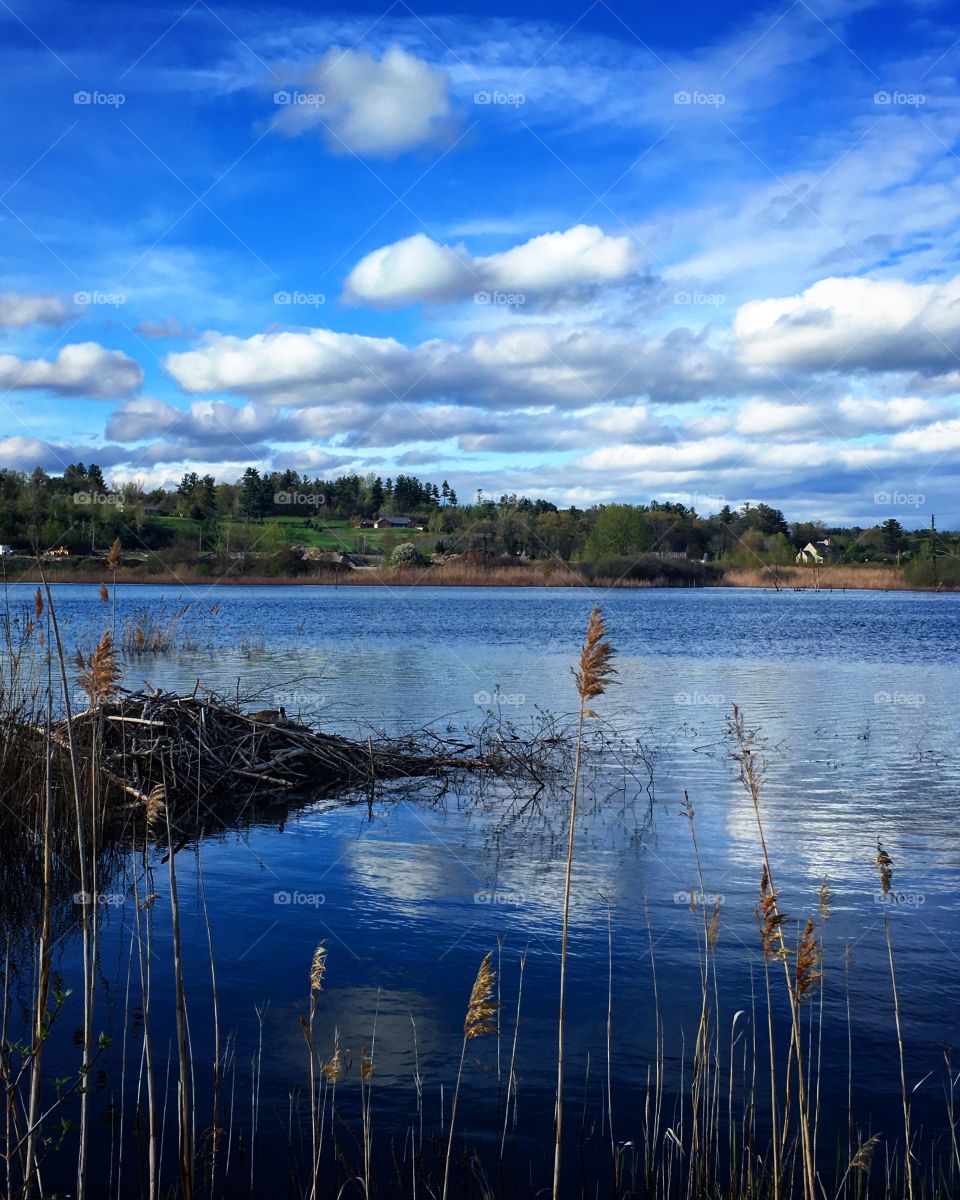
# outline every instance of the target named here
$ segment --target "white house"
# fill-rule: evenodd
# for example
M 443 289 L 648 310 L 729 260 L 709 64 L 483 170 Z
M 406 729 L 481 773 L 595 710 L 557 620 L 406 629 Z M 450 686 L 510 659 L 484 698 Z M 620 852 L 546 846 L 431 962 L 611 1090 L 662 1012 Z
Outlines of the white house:
M 828 538 L 815 542 L 808 543 L 796 556 L 795 561 L 799 564 L 804 563 L 808 564 L 821 565 L 826 562 L 834 562 L 842 556 L 843 549 L 834 543 Z

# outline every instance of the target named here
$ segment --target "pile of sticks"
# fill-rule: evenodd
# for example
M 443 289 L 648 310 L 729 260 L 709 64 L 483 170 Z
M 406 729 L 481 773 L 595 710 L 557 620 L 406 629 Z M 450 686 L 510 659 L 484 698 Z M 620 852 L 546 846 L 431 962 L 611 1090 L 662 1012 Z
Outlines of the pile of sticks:
M 153 692 L 120 692 L 115 698 L 56 724 L 52 739 L 64 752 L 70 749 L 119 792 L 145 806 L 149 818 L 152 806 L 213 805 L 276 801 L 371 786 L 377 781 L 434 776 L 456 771 L 490 771 L 497 774 L 515 773 L 522 752 L 514 737 L 476 741 L 444 740 L 434 733 L 391 740 L 380 735 L 361 741 L 323 732 L 275 713 L 250 714 L 219 697 Z

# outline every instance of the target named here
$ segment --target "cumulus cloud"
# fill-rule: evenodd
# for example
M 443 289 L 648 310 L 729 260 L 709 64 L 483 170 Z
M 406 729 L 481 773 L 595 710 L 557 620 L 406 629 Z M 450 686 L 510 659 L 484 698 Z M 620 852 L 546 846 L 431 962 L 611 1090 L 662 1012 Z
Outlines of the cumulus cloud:
M 344 301 L 353 304 L 370 304 L 382 308 L 398 307 L 420 301 L 446 301 L 461 298 L 477 290 L 479 277 L 468 253 L 464 248 L 440 245 L 421 233 L 371 252 L 359 261 L 347 277 L 344 289 Z
M 98 446 L 56 443 L 25 436 L 0 437 L 0 460 L 6 468 L 30 472 L 38 466 L 52 473 L 62 473 L 67 465 L 78 461 L 95 462 L 102 466 L 111 466 L 130 457 L 128 448 L 111 445 Z
M 819 281 L 796 296 L 752 301 L 740 306 L 733 321 L 739 354 L 750 365 L 818 371 L 863 369 L 877 371 L 915 370 L 936 373 L 956 368 L 960 351 L 960 275 L 943 284 L 921 284 L 864 278 L 830 278 Z
M 755 399 L 742 406 L 736 414 L 734 425 L 737 432 L 748 435 L 782 435 L 808 431 L 820 423 L 820 415 L 814 406 L 805 404 L 784 404 L 762 399 Z
M 921 397 L 899 397 L 883 400 L 866 397 L 846 396 L 838 402 L 837 411 L 849 432 L 866 432 L 903 429 L 907 427 L 935 420 L 943 413 L 943 405 Z
M 333 47 L 301 78 L 299 88 L 274 95 L 281 105 L 277 128 L 292 137 L 319 127 L 324 132 L 330 152 L 392 157 L 423 145 L 448 140 L 454 123 L 449 96 L 449 79 L 446 72 L 392 44 L 379 61 L 363 51 Z
M 105 435 L 119 442 L 140 442 L 150 438 L 162 439 L 147 450 L 146 456 L 155 461 L 172 461 L 192 455 L 208 457 L 213 453 L 232 461 L 267 453 L 265 438 L 280 440 L 295 433 L 294 427 L 274 410 L 250 404 L 238 406 L 222 401 L 203 400 L 193 402 L 184 410 L 163 401 L 148 396 L 131 400 L 110 414 Z
M 680 328 L 660 337 L 640 337 L 600 330 L 526 325 L 477 336 L 460 343 L 435 338 L 410 348 L 396 340 L 335 332 L 327 329 L 259 334 L 246 339 L 210 333 L 203 347 L 166 356 L 165 366 L 188 393 L 228 392 L 302 406 L 326 402 L 446 401 L 497 408 L 537 405 L 569 407 L 643 398 L 662 403 L 681 403 L 713 395 L 730 395 L 744 385 L 737 367 L 704 335 Z
M 609 236 L 600 227 L 580 224 L 566 230 L 542 234 L 506 251 L 488 256 L 472 256 L 465 247 L 441 245 L 421 233 L 375 250 L 359 261 L 347 277 L 344 292 L 346 302 L 390 309 L 422 301 L 444 302 L 497 292 L 537 296 L 579 289 L 586 285 L 624 282 L 641 264 L 636 246 L 628 236 Z
M 32 324 L 59 326 L 75 315 L 59 296 L 48 294 L 29 294 L 13 292 L 1 292 L 0 297 L 0 328 L 23 328 Z
M 139 365 L 121 351 L 109 350 L 94 342 L 67 345 L 62 348 L 53 360 L 23 360 L 11 355 L 0 355 L 0 386 L 12 390 L 43 389 L 62 395 L 77 396 L 84 395 L 97 398 L 112 398 L 130 394 L 139 388 L 143 380 L 143 372 Z

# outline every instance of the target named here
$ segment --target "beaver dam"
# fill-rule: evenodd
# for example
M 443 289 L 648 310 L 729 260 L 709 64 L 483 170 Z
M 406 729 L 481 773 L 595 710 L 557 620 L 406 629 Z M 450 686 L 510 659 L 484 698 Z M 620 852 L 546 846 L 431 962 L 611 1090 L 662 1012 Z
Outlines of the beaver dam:
M 119 692 L 108 701 L 53 724 L 51 740 L 68 762 L 70 755 L 88 773 L 91 769 L 106 785 L 111 800 L 127 809 L 141 806 L 149 819 L 165 805 L 173 813 L 214 812 L 246 805 L 280 803 L 371 787 L 379 782 L 444 777 L 463 771 L 522 780 L 541 789 L 558 769 L 570 739 L 552 722 L 522 736 L 510 724 L 493 719 L 475 732 L 423 730 L 394 739 L 380 733 L 358 740 L 316 729 L 279 711 L 244 712 L 240 704 L 210 695 L 180 695 L 152 689 L 144 692 Z

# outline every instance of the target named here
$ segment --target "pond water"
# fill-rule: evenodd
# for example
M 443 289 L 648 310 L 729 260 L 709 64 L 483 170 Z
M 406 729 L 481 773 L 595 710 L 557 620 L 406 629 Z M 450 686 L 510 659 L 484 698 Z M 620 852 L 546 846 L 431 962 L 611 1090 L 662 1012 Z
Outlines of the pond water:
M 790 933 L 817 910 L 822 880 L 828 879 L 831 913 L 822 931 L 824 981 L 807 1016 L 820 1073 L 821 1139 L 828 1163 L 847 1136 L 848 1075 L 859 1127 L 902 1141 L 899 1072 L 884 917 L 888 917 L 898 972 L 908 1087 L 917 1085 L 913 1118 L 925 1145 L 946 1133 L 944 1049 L 960 1044 L 960 805 L 960 596 L 909 593 L 637 590 L 233 586 L 202 589 L 126 586 L 118 589 L 118 622 L 141 607 L 198 602 L 203 614 L 189 617 L 189 650 L 125 660 L 125 684 L 236 692 L 351 735 L 476 724 L 490 708 L 522 727 L 543 710 L 570 717 L 577 699 L 571 672 L 593 603 L 601 602 L 617 657 L 618 683 L 596 702 L 597 722 L 621 747 L 592 763 L 576 835 L 568 994 L 567 1110 L 573 1172 L 579 1133 L 605 1120 L 609 959 L 612 944 L 612 1109 L 616 1142 L 639 1139 L 660 1001 L 670 1121 L 700 1023 L 702 915 L 689 905 L 700 884 L 683 796 L 692 802 L 704 885 L 719 914 L 714 994 L 721 1045 L 760 1043 L 767 1037 L 763 958 L 755 916 L 762 861 L 754 809 L 738 778 L 726 725 L 734 703 L 765 739 L 764 831 Z M 374 1043 L 374 1156 L 398 1156 L 417 1117 L 417 1072 L 427 1126 L 446 1122 L 460 1055 L 464 1010 L 480 960 L 491 949 L 501 974 L 502 1035 L 469 1043 L 457 1126 L 466 1143 L 497 1160 L 523 959 L 516 1106 L 509 1119 L 512 1160 L 533 1165 L 524 1194 L 549 1184 L 567 797 L 546 794 L 518 821 L 503 820 L 508 797 L 461 787 L 444 798 L 383 792 L 224 828 L 176 854 L 195 1088 L 202 1098 L 212 1073 L 213 1021 L 206 915 L 215 952 L 220 1031 L 236 1134 L 234 1171 L 260 1195 L 287 1194 L 278 1161 L 292 1139 L 291 1090 L 306 1087 L 306 1050 L 299 1017 L 308 1008 L 310 959 L 318 942 L 328 950 L 326 979 L 316 1007 L 314 1039 L 327 1058 L 337 1036 L 354 1061 L 337 1094 L 351 1125 L 361 1123 L 356 1061 Z M 141 1084 L 139 1014 L 131 851 L 118 865 L 102 906 L 97 1025 L 112 1036 L 92 1104 L 98 1114 L 133 1101 Z M 174 994 L 169 949 L 169 878 L 155 856 L 152 1024 L 171 1121 L 175 1108 Z M 93 587 L 63 585 L 54 593 L 65 641 L 89 650 L 111 615 Z M 97 1133 L 99 1162 L 114 1173 L 103 1194 L 137 1194 L 133 1156 L 117 1180 L 119 1135 Z M 55 953 L 63 979 L 79 993 L 77 937 L 69 923 Z M 878 837 L 894 859 L 894 899 L 881 904 L 875 862 Z M 164 1146 L 164 1171 L 176 1173 L 175 1132 Z M 790 1037 L 782 1003 L 776 1019 L 782 1046 Z M 33 588 L 11 587 L 12 602 L 31 599 Z M 68 1057 L 68 1037 L 54 1041 L 56 1054 Z M 643 757 L 623 755 L 639 738 Z M 256 1140 L 249 1131 L 256 1091 Z

